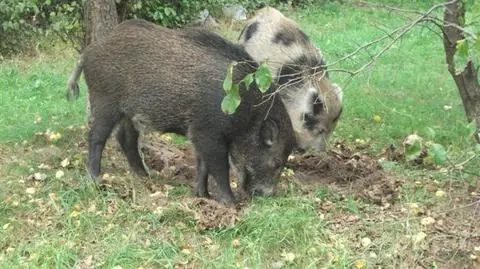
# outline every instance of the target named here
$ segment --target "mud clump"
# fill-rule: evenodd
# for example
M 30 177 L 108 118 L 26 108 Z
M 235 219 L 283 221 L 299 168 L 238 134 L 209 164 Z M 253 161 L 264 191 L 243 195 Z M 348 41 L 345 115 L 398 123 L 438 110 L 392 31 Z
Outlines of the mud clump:
M 361 180 L 367 177 L 372 177 L 381 178 L 380 172 L 381 168 L 376 161 L 370 157 L 359 152 L 355 152 L 353 151 L 343 144 L 337 144 L 333 149 L 319 156 L 311 155 L 295 156 L 287 165 L 297 173 L 301 173 L 307 175 L 308 177 L 313 176 L 325 178 L 338 182 L 348 182 L 357 180 Z
M 237 210 L 233 208 L 227 207 L 220 203 L 214 200 L 210 199 L 197 198 L 193 200 L 192 206 L 194 211 L 194 216 L 197 223 L 196 228 L 201 231 L 211 229 L 232 227 L 236 223 L 237 219 Z
M 148 167 L 159 172 L 162 177 L 185 181 L 193 181 L 196 173 L 196 162 L 194 148 L 190 145 L 173 145 L 164 138 L 157 134 L 154 134 L 142 139 L 141 147 L 144 154 L 144 160 Z
M 301 184 L 316 185 L 334 185 L 342 191 L 350 195 L 369 200 L 376 204 L 380 204 L 391 203 L 396 196 L 401 185 L 400 181 L 389 177 L 387 173 L 383 170 L 376 160 L 364 153 L 352 150 L 342 143 L 337 143 L 333 149 L 319 156 L 309 155 L 304 155 L 294 156 L 287 165 L 295 172 L 296 181 Z

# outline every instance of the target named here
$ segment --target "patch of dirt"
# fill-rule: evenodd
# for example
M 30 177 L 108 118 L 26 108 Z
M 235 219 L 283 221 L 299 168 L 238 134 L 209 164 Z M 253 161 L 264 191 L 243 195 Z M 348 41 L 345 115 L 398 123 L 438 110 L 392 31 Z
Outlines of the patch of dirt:
M 361 152 L 352 150 L 342 143 L 338 143 L 328 152 L 319 156 L 315 155 L 297 155 L 286 164 L 295 172 L 295 181 L 307 190 L 319 185 L 333 186 L 356 197 L 366 199 L 376 204 L 392 203 L 400 189 L 401 181 L 390 177 L 379 165 L 377 160 Z M 150 168 L 158 171 L 162 177 L 184 181 L 193 186 L 196 170 L 196 158 L 192 145 L 174 146 L 159 135 L 151 135 L 141 143 L 143 149 L 145 162 Z M 212 191 L 216 188 L 208 188 Z M 216 196 L 213 191 L 212 196 Z
M 426 257 L 437 262 L 440 266 L 437 268 L 480 268 L 480 226 L 478 221 L 480 218 L 480 177 L 476 183 L 470 183 L 459 181 L 446 182 L 442 187 L 448 194 L 451 199 L 434 205 L 428 210 L 429 215 L 435 218 L 435 223 L 428 231 L 430 239 L 429 247 L 425 252 Z
M 197 224 L 196 225 L 197 230 L 203 230 L 219 228 L 224 228 L 233 226 L 237 222 L 238 211 L 234 208 L 227 207 L 221 204 L 214 200 L 211 199 L 195 198 L 191 206 L 192 207 Z
M 308 155 L 294 156 L 287 165 L 295 172 L 296 182 L 302 185 L 334 185 L 344 191 L 357 197 L 369 200 L 377 204 L 391 203 L 400 189 L 402 182 L 389 176 L 380 166 L 377 160 L 361 152 L 352 150 L 342 143 L 337 143 L 331 150 L 319 156 L 313 155 Z
M 196 170 L 196 159 L 194 150 L 191 145 L 176 146 L 164 140 L 161 136 L 153 134 L 147 138 L 142 140 L 141 147 L 143 150 L 145 162 L 150 169 L 153 169 L 159 172 L 161 176 L 171 178 L 177 180 L 185 180 L 190 181 L 195 178 Z
M 309 178 L 318 177 L 329 179 L 330 181 L 343 182 L 349 182 L 363 179 L 366 177 L 374 177 L 379 178 L 382 176 L 379 172 L 380 168 L 377 161 L 359 152 L 355 152 L 347 147 L 346 145 L 340 143 L 326 153 L 320 156 L 312 155 L 295 156 L 287 165 L 297 173 L 300 173 Z

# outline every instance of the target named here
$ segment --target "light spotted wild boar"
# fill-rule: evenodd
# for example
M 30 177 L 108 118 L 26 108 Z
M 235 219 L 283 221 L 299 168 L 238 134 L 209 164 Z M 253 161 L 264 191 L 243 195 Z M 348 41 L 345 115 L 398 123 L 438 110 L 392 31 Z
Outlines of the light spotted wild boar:
M 341 88 L 329 81 L 327 72 L 324 68 L 325 63 L 319 51 L 295 22 L 286 17 L 279 11 L 270 7 L 266 7 L 259 10 L 242 31 L 238 41 L 252 57 L 257 62 L 266 61 L 279 86 L 280 94 L 286 106 L 294 128 L 299 147 L 303 149 L 312 148 L 317 151 L 324 151 L 326 144 L 326 140 L 335 128 L 342 111 L 342 103 L 343 93 Z
M 229 205 L 235 203 L 229 180 L 229 158 L 240 176 L 240 184 L 247 193 L 269 195 L 274 193 L 275 185 L 288 156 L 294 147 L 295 139 L 287 111 L 279 98 L 270 98 L 266 103 L 263 95 L 255 88 L 246 91 L 242 86 L 240 92 L 242 101 L 236 112 L 230 116 L 221 111 L 221 102 L 225 94 L 222 87 L 228 65 L 233 61 L 248 62 L 235 67 L 233 80 L 238 82 L 247 74 L 256 71 L 256 64 L 244 50 L 214 34 L 199 29 L 175 30 L 164 28 L 142 20 L 131 20 L 118 25 L 105 40 L 90 45 L 85 49 L 68 85 L 70 94 L 78 96 L 78 79 L 83 70 L 89 93 L 91 119 L 88 137 L 88 169 L 93 178 L 100 175 L 100 162 L 105 143 L 115 125 L 120 124 L 117 138 L 132 170 L 141 175 L 147 174 L 139 155 L 138 142 L 139 131 L 149 127 L 162 132 L 172 132 L 185 135 L 193 142 L 197 156 L 197 169 L 195 195 L 203 197 L 208 197 L 207 181 L 209 174 L 213 176 L 220 191 L 220 201 Z

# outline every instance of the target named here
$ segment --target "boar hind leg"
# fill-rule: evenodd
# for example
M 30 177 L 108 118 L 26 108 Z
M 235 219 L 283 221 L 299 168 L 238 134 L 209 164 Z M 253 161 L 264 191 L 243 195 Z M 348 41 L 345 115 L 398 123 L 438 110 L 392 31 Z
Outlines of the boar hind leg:
M 206 165 L 204 161 L 202 161 L 201 157 L 197 155 L 197 170 L 195 182 L 195 190 L 194 192 L 195 196 L 200 197 L 209 197 L 208 188 L 208 170 Z
M 88 169 L 91 176 L 95 178 L 100 175 L 101 159 L 103 150 L 105 146 L 106 141 L 110 135 L 114 127 L 120 118 L 119 115 L 105 114 L 97 113 L 99 114 L 92 114 L 92 120 L 89 131 L 88 136 L 89 151 L 88 152 Z
M 121 123 L 119 130 L 116 137 L 121 147 L 123 152 L 127 158 L 129 164 L 131 169 L 137 174 L 141 176 L 146 176 L 148 175 L 145 169 L 144 165 L 140 156 L 138 146 L 138 142 L 139 132 L 135 128 L 131 119 L 124 118 Z
M 193 140 L 196 150 L 205 166 L 209 174 L 211 174 L 215 179 L 219 193 L 219 201 L 225 204 L 231 206 L 235 203 L 229 180 L 229 170 L 228 153 L 226 143 L 220 139 L 209 138 L 212 140 L 206 141 L 197 141 Z M 199 186 L 205 185 L 203 188 L 206 189 L 206 184 L 205 175 L 198 174 L 202 171 L 202 167 L 197 167 L 197 179 L 205 181 Z M 206 136 L 200 136 L 204 138 Z

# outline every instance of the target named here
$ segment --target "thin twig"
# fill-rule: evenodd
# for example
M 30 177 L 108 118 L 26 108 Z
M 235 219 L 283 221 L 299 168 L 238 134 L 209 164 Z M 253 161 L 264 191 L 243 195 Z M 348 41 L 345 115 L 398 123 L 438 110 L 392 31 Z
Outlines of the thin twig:
M 442 212 L 441 214 L 445 214 L 452 211 L 463 209 L 469 207 L 475 206 L 476 205 L 480 205 L 480 199 L 478 200 L 477 200 L 468 204 L 453 208 L 447 210 Z
M 393 40 L 382 49 L 368 62 L 355 71 L 354 70 L 353 75 L 350 79 L 352 78 L 370 66 L 381 56 L 388 50 L 401 38 L 420 22 L 425 18 L 429 16 L 432 12 L 439 8 L 443 7 L 456 1 L 458 0 L 453 0 L 448 2 L 436 5 L 435 5 L 415 20 L 412 22 L 399 29 L 403 29 Z

